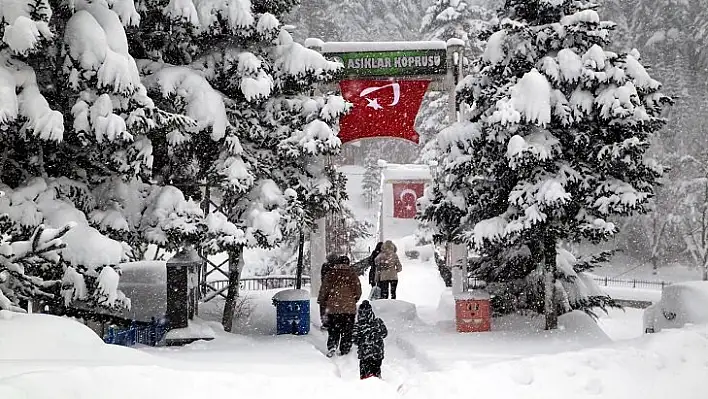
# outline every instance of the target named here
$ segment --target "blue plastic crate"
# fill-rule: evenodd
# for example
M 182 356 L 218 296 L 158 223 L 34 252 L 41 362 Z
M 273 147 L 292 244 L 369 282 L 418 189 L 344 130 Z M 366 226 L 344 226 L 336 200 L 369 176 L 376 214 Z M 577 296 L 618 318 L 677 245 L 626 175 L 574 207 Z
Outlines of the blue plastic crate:
M 308 299 L 307 301 L 275 301 L 276 311 L 276 322 L 277 334 L 286 334 L 305 335 L 309 333 L 310 329 L 310 303 Z
M 113 326 L 109 327 L 107 335 L 103 338 L 105 343 L 126 346 L 133 346 L 137 344 L 152 346 L 156 346 L 168 330 L 167 322 L 164 320 L 157 321 L 153 320 L 148 324 L 139 325 L 133 321 L 128 328 L 122 329 Z

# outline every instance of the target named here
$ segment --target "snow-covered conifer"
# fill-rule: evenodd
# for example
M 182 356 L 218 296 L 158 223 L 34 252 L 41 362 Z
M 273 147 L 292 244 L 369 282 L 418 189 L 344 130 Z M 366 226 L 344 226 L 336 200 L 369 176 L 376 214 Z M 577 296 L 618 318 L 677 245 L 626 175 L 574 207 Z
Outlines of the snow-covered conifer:
M 227 3 L 149 0 L 144 3 L 142 23 L 144 28 L 135 34 L 136 53 L 141 53 L 140 68 L 146 75 L 144 82 L 161 107 L 186 115 L 196 121 L 196 125 L 170 131 L 158 151 L 172 155 L 167 163 L 160 167 L 167 183 L 179 184 L 184 181 L 206 184 L 220 195 L 220 210 L 206 215 L 207 233 L 203 248 L 208 252 L 228 251 L 231 255 L 233 282 L 237 281 L 240 259 L 245 247 L 272 247 L 301 229 L 307 229 L 326 212 L 338 212 L 341 201 L 346 198 L 343 178 L 335 169 L 325 166 L 324 157 L 338 153 L 341 143 L 333 128 L 348 106 L 341 97 L 327 94 L 312 94 L 316 84 L 328 81 L 341 66 L 337 63 L 328 61 L 318 53 L 295 42 L 279 19 L 294 3 L 288 0 L 257 2 L 238 0 Z M 237 288 L 233 283 L 228 296 L 232 298 Z M 225 320 L 225 327 L 230 329 L 231 323 Z
M 507 0 L 503 18 L 489 39 L 483 55 L 477 62 L 481 74 L 468 76 L 460 87 L 461 99 L 475 106 L 467 119 L 439 133 L 437 144 L 442 152 L 434 188 L 428 191 L 429 205 L 425 211 L 426 219 L 449 226 L 451 216 L 459 216 L 462 227 L 458 237 L 491 262 L 491 266 L 477 271 L 489 282 L 507 284 L 536 272 L 543 272 L 547 328 L 555 328 L 558 304 L 569 291 L 558 281 L 557 246 L 563 241 L 603 241 L 618 231 L 609 218 L 643 212 L 663 171 L 662 166 L 644 156 L 650 140 L 665 123 L 660 111 L 671 100 L 659 92 L 661 84 L 652 78 L 641 63 L 638 52 L 615 53 L 606 49 L 614 23 L 600 20 L 596 5 L 585 1 Z
M 420 29 L 423 36 L 426 40 L 437 40 L 446 41 L 452 38 L 463 40 L 465 44 L 464 51 L 465 55 L 464 59 L 465 65 L 469 65 L 471 60 L 482 52 L 486 37 L 491 27 L 490 21 L 494 18 L 498 0 L 437 0 L 428 7 L 423 18 Z M 435 146 L 428 144 L 432 138 L 436 134 L 446 125 L 450 124 L 449 117 L 448 93 L 431 92 L 426 95 L 417 120 L 417 127 L 421 134 L 422 142 L 425 146 L 422 151 L 419 161 L 426 162 L 435 158 Z
M 122 241 L 123 236 L 112 234 L 106 226 L 120 231 L 131 214 L 94 194 L 94 189 L 116 181 L 147 181 L 152 178 L 154 140 L 163 141 L 168 131 L 195 124 L 192 118 L 159 110 L 148 96 L 129 46 L 126 29 L 136 30 L 141 19 L 132 0 L 55 2 L 46 0 L 16 0 L 0 6 L 0 166 L 0 180 L 10 194 L 2 207 L 12 221 L 24 230 L 18 238 L 28 238 L 32 230 L 43 224 L 50 228 L 62 228 L 67 219 L 78 224 L 64 237 L 67 247 L 59 252 L 63 267 L 65 293 L 84 284 L 83 277 L 89 278 L 89 300 L 98 287 L 113 290 L 115 284 L 104 284 L 112 277 L 102 268 L 114 266 L 125 258 L 126 246 L 103 233 Z M 128 303 L 112 291 L 95 303 L 110 306 Z M 133 200 L 142 194 L 137 191 L 123 191 L 120 196 Z M 174 221 L 162 220 L 162 226 L 152 220 L 150 228 L 163 228 Z M 137 242 L 130 241 L 128 247 L 137 247 Z M 180 240 L 172 235 L 172 246 Z
M 365 170 L 362 181 L 362 195 L 366 203 L 369 207 L 373 207 L 377 205 L 379 199 L 381 186 L 381 171 L 373 157 L 367 157 L 365 161 Z

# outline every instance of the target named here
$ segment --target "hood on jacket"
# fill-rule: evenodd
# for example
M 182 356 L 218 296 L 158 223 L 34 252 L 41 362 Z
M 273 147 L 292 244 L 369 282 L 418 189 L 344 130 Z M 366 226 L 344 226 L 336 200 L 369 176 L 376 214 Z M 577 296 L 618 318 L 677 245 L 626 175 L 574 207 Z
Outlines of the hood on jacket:
M 370 320 L 374 318 L 374 315 L 372 307 L 368 300 L 364 300 L 359 306 L 357 314 L 357 318 L 360 320 Z
M 391 240 L 387 240 L 382 246 L 382 250 L 383 252 L 392 253 L 396 253 L 397 249 L 395 245 Z
M 334 267 L 334 268 L 341 269 L 346 269 L 350 268 L 350 260 L 348 256 L 344 255 L 343 255 L 335 258 L 335 259 L 332 263 Z

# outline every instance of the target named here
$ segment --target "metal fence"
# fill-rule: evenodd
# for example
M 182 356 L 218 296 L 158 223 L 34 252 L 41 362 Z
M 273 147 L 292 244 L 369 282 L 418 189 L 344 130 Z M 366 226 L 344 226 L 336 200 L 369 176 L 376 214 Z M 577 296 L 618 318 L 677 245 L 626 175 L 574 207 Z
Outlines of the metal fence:
M 643 280 L 635 279 L 622 279 L 609 277 L 593 276 L 594 281 L 603 286 L 623 287 L 630 288 L 639 288 L 661 290 L 666 286 L 671 284 L 670 282 L 660 281 Z
M 294 288 L 296 285 L 297 276 L 285 275 L 287 276 L 273 276 L 251 277 L 244 277 L 240 279 L 240 284 L 239 289 L 242 291 L 256 291 L 274 289 Z M 225 291 L 228 286 L 228 280 L 217 280 L 209 282 L 209 285 L 218 291 Z M 310 284 L 310 276 L 302 276 L 302 282 L 303 286 Z

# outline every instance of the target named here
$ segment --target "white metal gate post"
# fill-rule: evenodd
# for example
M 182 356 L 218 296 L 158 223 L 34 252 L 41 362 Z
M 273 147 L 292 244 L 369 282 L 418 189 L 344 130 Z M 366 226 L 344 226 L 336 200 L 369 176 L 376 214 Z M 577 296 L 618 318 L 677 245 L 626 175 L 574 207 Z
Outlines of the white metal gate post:
M 461 78 L 462 72 L 464 41 L 457 39 L 451 39 L 447 41 L 447 82 L 449 97 L 448 101 L 449 123 L 451 124 L 459 121 L 457 104 L 456 99 L 456 84 Z M 463 292 L 467 290 L 467 279 L 468 269 L 467 265 L 468 253 L 466 245 L 449 242 L 446 247 L 446 262 L 451 271 L 453 295 Z
M 323 263 L 326 261 L 327 236 L 326 227 L 326 221 L 324 217 L 316 220 L 316 225 L 314 230 L 310 232 L 310 294 L 312 298 L 317 298 L 321 284 L 321 271 Z M 307 39 L 304 44 L 306 47 L 321 53 L 322 51 L 323 42 L 318 39 Z M 324 167 L 324 160 L 318 158 L 319 166 Z

